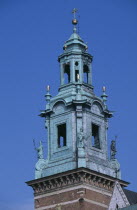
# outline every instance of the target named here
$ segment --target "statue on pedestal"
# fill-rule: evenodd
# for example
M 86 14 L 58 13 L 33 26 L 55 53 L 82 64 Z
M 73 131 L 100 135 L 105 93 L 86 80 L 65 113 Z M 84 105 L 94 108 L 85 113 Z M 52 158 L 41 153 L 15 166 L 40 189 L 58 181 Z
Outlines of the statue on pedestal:
M 84 134 L 83 130 L 84 129 L 80 128 L 80 133 L 79 131 L 77 136 L 78 142 L 78 147 L 81 148 L 86 148 L 87 146 L 87 140 L 90 136 L 91 137 L 92 134 L 88 135 Z
M 42 140 L 41 142 L 40 140 L 39 147 L 36 148 L 35 146 L 35 149 L 37 152 L 38 161 L 40 159 L 44 159 L 43 150 Z
M 35 142 L 33 139 L 34 145 L 34 147 L 37 152 L 37 156 L 38 160 L 35 166 L 35 179 L 42 178 L 42 170 L 47 166 L 48 162 L 48 161 L 44 159 L 43 147 L 42 142 L 41 140 L 39 143 L 39 147 L 37 147 L 35 146 Z
M 84 148 L 84 144 L 85 138 L 83 131 L 82 127 L 81 129 L 80 127 L 80 132 L 78 134 L 78 138 L 77 136 L 78 140 L 78 147 L 80 148 Z
M 117 153 L 116 148 L 116 142 L 117 141 L 113 140 L 111 142 L 110 151 L 111 149 L 110 156 L 111 161 L 112 159 L 116 159 L 115 155 L 116 157 L 116 151 Z

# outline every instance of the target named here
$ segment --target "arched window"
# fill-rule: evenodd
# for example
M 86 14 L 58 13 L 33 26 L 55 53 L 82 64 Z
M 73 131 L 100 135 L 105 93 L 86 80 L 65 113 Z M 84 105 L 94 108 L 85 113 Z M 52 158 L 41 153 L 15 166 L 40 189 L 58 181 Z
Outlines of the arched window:
M 69 64 L 65 64 L 64 69 L 64 80 L 65 84 L 69 83 L 70 81 L 70 65 Z
M 57 142 L 58 140 L 57 144 L 58 142 L 58 148 L 66 146 L 66 123 L 62 124 L 57 126 L 57 133 L 58 137 Z
M 79 64 L 77 60 L 75 63 L 75 81 L 78 82 L 78 79 L 77 75 L 79 74 Z
M 99 128 L 100 130 L 99 126 L 93 123 L 92 124 L 92 140 L 91 138 L 92 146 L 99 149 L 100 149 L 100 141 Z
M 83 82 L 88 83 L 88 77 L 89 69 L 87 65 L 84 65 L 83 70 L 83 72 L 84 76 L 83 74 L 84 80 L 85 81 Z

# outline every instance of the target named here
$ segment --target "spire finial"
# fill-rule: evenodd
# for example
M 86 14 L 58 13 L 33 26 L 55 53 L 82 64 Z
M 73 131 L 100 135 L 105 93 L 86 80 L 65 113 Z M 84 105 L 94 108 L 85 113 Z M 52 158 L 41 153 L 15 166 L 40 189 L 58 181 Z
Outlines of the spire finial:
M 46 88 L 47 90 L 48 93 L 50 90 L 50 86 L 48 84 Z
M 50 86 L 48 84 L 46 88 L 47 92 L 46 95 L 45 95 L 47 103 L 46 106 L 46 110 L 50 108 L 50 101 L 51 97 L 50 90 Z
M 104 104 L 107 109 L 106 100 L 107 102 L 107 97 L 108 97 L 106 93 L 106 87 L 104 85 L 102 88 L 103 94 L 101 96 Z
M 79 11 L 75 8 L 72 10 L 73 16 L 72 24 L 74 25 L 73 32 L 76 33 L 76 26 L 78 22 L 78 20 L 76 18 L 76 12 Z

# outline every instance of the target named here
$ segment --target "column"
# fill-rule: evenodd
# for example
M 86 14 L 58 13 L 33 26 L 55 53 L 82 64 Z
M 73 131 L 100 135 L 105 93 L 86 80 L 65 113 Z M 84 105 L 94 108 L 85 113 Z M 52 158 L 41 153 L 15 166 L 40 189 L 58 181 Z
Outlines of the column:
M 83 80 L 83 62 L 82 57 L 79 61 L 79 69 L 80 81 L 82 84 Z
M 70 64 L 70 82 L 75 82 L 75 74 L 74 61 L 75 60 L 71 59 Z
M 45 127 L 47 130 L 47 143 L 48 145 L 47 144 L 48 150 L 48 157 L 47 158 L 49 161 L 50 157 L 50 119 L 47 115 L 47 118 L 45 120 Z
M 63 63 L 60 63 L 60 84 L 63 85 L 64 83 L 64 67 Z
M 78 154 L 77 158 L 78 158 L 77 162 L 77 166 L 78 168 L 82 167 L 86 167 L 86 157 L 84 143 L 84 139 L 85 137 L 83 129 L 83 116 L 82 107 L 83 106 L 79 105 L 77 106 L 76 107 L 76 122 L 77 130 L 76 141 Z M 79 142 L 80 141 L 82 142 Z
M 92 72 L 92 67 L 90 63 L 88 66 L 89 70 L 88 75 L 88 84 L 90 84 L 91 86 L 92 82 L 92 78 L 91 80 L 92 74 L 91 76 Z

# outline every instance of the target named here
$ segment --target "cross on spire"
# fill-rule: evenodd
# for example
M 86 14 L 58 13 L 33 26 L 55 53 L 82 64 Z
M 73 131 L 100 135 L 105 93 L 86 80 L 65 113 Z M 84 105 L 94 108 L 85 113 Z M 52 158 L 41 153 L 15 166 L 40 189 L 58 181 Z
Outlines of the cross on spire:
M 75 8 L 72 10 L 73 16 L 74 14 L 74 20 L 76 17 L 76 12 L 79 10 Z
M 73 33 L 76 33 L 76 26 L 78 22 L 78 20 L 76 18 L 76 12 L 78 11 L 75 7 L 72 11 L 72 12 L 74 16 L 72 22 L 73 26 L 74 24 Z

